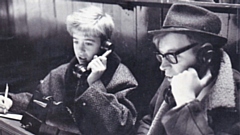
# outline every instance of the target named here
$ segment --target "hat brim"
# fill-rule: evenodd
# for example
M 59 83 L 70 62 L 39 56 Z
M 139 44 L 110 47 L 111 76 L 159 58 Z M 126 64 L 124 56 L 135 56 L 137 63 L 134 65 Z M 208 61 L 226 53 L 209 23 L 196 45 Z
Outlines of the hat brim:
M 172 27 L 170 28 L 163 28 L 159 30 L 156 30 L 148 31 L 149 34 L 156 35 L 163 33 L 174 32 L 192 32 L 196 33 L 203 34 L 206 36 L 211 36 L 212 38 L 210 39 L 214 42 L 216 42 L 215 46 L 216 44 L 218 47 L 222 47 L 223 46 L 227 43 L 227 39 L 226 38 L 213 33 L 203 31 L 194 29 L 182 28 L 178 28 Z

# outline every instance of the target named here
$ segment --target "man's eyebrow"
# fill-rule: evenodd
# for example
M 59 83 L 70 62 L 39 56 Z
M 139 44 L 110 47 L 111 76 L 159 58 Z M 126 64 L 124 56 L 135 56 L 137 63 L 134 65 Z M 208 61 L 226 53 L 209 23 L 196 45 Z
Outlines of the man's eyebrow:
M 167 50 L 167 52 L 163 53 L 159 50 L 157 51 L 160 52 L 161 54 L 174 53 L 178 50 L 176 49 L 171 49 Z

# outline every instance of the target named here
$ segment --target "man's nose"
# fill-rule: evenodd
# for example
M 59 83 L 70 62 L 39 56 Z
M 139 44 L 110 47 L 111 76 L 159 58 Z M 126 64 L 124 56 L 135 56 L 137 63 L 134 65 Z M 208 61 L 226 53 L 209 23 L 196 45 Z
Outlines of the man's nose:
M 159 68 L 160 68 L 161 71 L 165 71 L 166 69 L 170 64 L 171 63 L 167 62 L 169 61 L 164 58 L 162 58 L 162 61 Z

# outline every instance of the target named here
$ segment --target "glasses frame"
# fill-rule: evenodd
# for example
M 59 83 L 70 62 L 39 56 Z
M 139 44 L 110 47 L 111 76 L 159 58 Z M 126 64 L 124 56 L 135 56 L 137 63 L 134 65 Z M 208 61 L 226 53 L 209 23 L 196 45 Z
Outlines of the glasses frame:
M 177 55 L 178 55 L 194 47 L 198 45 L 198 43 L 193 43 L 191 44 L 186 46 L 174 52 L 170 52 L 163 54 L 159 52 L 160 51 L 155 52 L 156 57 L 159 62 L 162 63 L 162 59 L 165 58 L 166 58 L 167 61 L 172 64 L 177 64 L 178 62 Z M 175 61 L 176 62 L 171 61 L 167 56 L 171 55 L 174 57 Z

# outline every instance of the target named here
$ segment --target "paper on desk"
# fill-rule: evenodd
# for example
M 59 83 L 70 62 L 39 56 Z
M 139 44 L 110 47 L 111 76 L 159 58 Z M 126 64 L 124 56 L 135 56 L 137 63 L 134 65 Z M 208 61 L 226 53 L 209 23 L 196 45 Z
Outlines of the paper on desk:
M 22 119 L 22 115 L 21 114 L 7 113 L 5 114 L 0 114 L 0 117 L 7 118 L 15 120 L 21 120 Z

